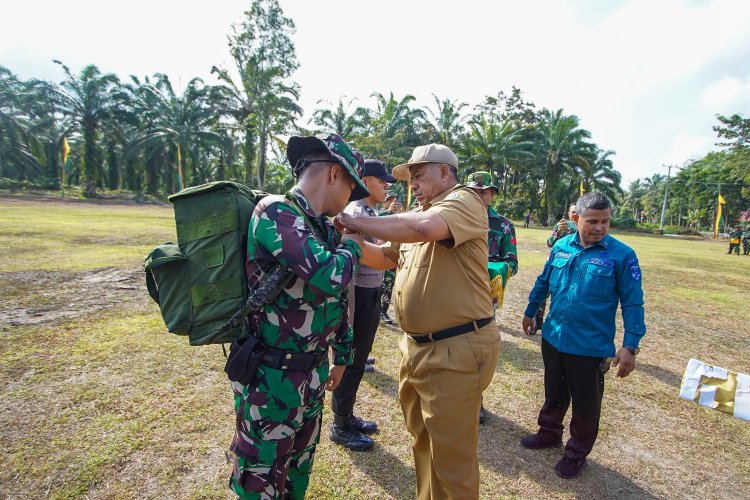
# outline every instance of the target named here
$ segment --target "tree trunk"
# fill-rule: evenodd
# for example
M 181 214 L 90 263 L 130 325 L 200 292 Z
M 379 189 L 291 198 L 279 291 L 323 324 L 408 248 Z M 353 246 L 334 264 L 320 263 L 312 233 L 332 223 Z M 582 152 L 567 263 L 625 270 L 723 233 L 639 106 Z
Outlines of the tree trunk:
M 253 188 L 253 168 L 255 160 L 255 151 L 254 147 L 256 131 L 254 125 L 245 125 L 245 136 L 243 149 L 245 169 L 245 184 L 249 187 Z
M 92 127 L 84 127 L 84 160 L 82 180 L 83 186 L 83 196 L 91 198 L 96 197 L 96 178 L 99 168 L 97 163 L 95 131 Z
M 268 137 L 268 132 L 262 132 L 259 137 L 258 158 L 258 168 L 257 173 L 258 189 L 262 191 L 264 190 L 266 165 L 266 149 Z

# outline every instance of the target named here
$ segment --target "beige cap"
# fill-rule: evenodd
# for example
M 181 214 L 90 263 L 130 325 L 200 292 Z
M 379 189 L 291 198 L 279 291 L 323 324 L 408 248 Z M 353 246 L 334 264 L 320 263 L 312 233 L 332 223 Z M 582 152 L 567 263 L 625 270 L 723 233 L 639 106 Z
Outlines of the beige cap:
M 442 163 L 450 165 L 457 169 L 458 167 L 458 157 L 445 145 L 435 143 L 416 147 L 407 163 L 399 165 L 393 168 L 392 175 L 399 180 L 409 180 L 411 175 L 410 168 L 415 165 L 427 163 Z

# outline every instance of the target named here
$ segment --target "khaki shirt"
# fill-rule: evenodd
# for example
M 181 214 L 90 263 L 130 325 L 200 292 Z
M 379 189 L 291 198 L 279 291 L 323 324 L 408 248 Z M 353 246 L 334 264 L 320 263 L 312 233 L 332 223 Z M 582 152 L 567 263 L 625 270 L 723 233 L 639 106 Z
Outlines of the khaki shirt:
M 477 320 L 494 316 L 488 273 L 488 218 L 487 211 L 479 196 L 465 186 L 455 185 L 424 206 L 422 210 L 437 213 L 445 220 L 453 238 L 437 242 L 425 242 L 404 244 L 390 243 L 385 246 L 385 253 L 393 260 L 399 259 L 394 288 L 394 305 L 399 325 L 406 333 L 425 334 Z

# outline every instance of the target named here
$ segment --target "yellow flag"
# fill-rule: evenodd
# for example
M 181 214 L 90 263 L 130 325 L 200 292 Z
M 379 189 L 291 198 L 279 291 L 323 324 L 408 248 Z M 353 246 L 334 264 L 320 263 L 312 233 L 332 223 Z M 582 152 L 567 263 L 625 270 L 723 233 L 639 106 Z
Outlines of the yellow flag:
M 717 210 L 715 222 L 714 235 L 714 239 L 718 239 L 718 235 L 721 225 L 723 221 L 723 206 L 727 203 L 720 193 L 718 196 Z
M 67 161 L 70 150 L 70 147 L 66 137 L 64 137 L 63 140 L 63 165 L 65 168 Z
M 579 190 L 579 196 L 582 196 L 584 193 L 584 185 L 582 180 L 580 181 Z

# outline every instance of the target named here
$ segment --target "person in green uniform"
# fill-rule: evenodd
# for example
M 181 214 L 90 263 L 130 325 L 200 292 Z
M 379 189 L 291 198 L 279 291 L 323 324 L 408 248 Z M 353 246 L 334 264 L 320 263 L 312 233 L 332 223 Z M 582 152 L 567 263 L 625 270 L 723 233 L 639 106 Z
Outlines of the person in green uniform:
M 470 175 L 466 185 L 477 193 L 487 208 L 489 225 L 488 238 L 488 262 L 503 264 L 493 266 L 493 273 L 498 273 L 504 290 L 509 278 L 515 275 L 518 269 L 517 246 L 515 228 L 510 220 L 498 214 L 490 205 L 492 199 L 499 191 L 498 186 L 493 183 L 491 173 L 484 171 L 477 171 Z M 479 420 L 480 424 L 484 423 L 487 415 L 483 403 L 480 407 Z M 493 305 L 497 308 L 502 306 L 497 297 L 493 295 Z

